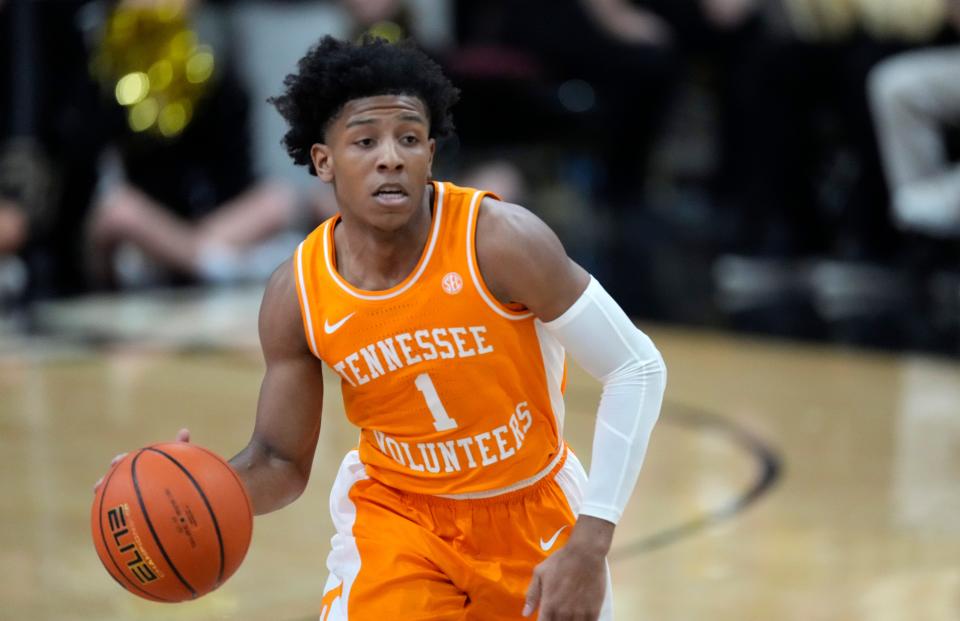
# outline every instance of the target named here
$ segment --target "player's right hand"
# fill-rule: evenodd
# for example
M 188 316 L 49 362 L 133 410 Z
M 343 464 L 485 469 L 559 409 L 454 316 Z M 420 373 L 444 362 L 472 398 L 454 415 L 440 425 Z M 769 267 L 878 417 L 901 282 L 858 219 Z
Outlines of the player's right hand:
M 175 437 L 175 442 L 190 442 L 190 431 L 186 428 L 181 428 L 177 433 Z M 108 470 L 112 468 L 125 457 L 128 453 L 124 452 L 117 455 L 111 460 Z M 101 477 L 95 484 L 93 488 L 94 495 L 96 494 L 103 482 L 104 477 Z

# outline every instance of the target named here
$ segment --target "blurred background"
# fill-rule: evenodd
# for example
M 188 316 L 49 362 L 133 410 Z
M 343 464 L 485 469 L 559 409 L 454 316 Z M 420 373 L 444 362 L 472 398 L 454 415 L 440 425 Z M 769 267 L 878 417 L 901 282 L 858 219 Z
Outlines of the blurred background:
M 258 519 L 248 559 L 234 578 L 215 594 L 174 607 L 152 605 L 120 590 L 101 569 L 89 540 L 90 489 L 115 454 L 166 439 L 186 424 L 195 441 L 229 458 L 249 439 L 263 367 L 255 324 L 264 281 L 310 230 L 337 210 L 330 188 L 290 162 L 280 143 L 285 123 L 267 101 L 320 36 L 413 38 L 439 62 L 463 94 L 453 113 L 459 133 L 439 146 L 437 178 L 491 190 L 536 212 L 558 232 L 571 255 L 599 278 L 664 352 L 671 381 L 636 494 L 619 526 L 610 558 L 618 619 L 952 621 L 960 618 L 960 415 L 960 0 L 220 0 L 0 0 L 0 451 L 6 458 L 0 473 L 0 619 L 305 621 L 316 619 L 331 528 L 326 492 L 357 431 L 344 420 L 336 375 L 325 375 L 324 423 L 309 492 L 290 508 Z M 564 437 L 588 464 L 600 386 L 571 363 Z
M 441 145 L 437 177 L 490 189 L 535 211 L 557 230 L 572 256 L 600 278 L 633 316 L 662 322 L 886 349 L 960 355 L 960 170 L 956 162 L 960 113 L 960 0 L 353 0 L 335 1 L 67 0 L 0 0 L 0 336 L 41 334 L 57 328 L 42 304 L 93 295 L 261 283 L 315 225 L 337 210 L 329 189 L 290 162 L 280 145 L 284 122 L 265 98 L 276 95 L 301 54 L 323 34 L 354 38 L 367 31 L 391 39 L 411 37 L 437 59 L 464 94 L 454 111 L 459 136 Z

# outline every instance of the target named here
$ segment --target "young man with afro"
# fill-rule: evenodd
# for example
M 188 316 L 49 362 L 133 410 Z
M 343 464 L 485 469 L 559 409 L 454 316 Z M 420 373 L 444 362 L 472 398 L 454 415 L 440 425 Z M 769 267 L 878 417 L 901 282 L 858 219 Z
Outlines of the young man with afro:
M 322 600 L 321 619 L 518 619 L 538 613 L 540 619 L 611 619 L 610 583 L 606 560 L 614 530 L 634 486 L 662 400 L 666 377 L 664 362 L 649 338 L 639 331 L 597 281 L 568 257 L 554 233 L 531 212 L 484 192 L 431 179 L 436 139 L 453 131 L 450 110 L 459 94 L 433 61 L 412 46 L 368 39 L 353 44 L 326 37 L 311 49 L 285 81 L 285 92 L 272 101 L 290 125 L 284 143 L 293 160 L 333 187 L 341 213 L 320 225 L 270 278 L 261 307 L 259 330 L 267 366 L 251 441 L 231 462 L 245 482 L 257 515 L 276 510 L 296 499 L 306 487 L 320 430 L 324 361 L 340 375 L 346 416 L 361 429 L 360 445 L 343 459 L 329 502 L 336 532 L 327 562 L 330 573 Z M 566 352 L 603 384 L 589 478 L 562 438 Z

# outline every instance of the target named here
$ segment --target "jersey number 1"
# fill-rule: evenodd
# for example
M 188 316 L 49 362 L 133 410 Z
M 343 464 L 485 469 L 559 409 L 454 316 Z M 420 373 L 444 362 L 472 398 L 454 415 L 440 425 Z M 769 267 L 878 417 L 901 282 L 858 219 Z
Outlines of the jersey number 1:
M 422 373 L 416 377 L 415 382 L 416 388 L 421 392 L 434 419 L 434 426 L 437 431 L 444 431 L 457 428 L 457 422 L 448 415 L 440 399 L 436 389 L 430 377 L 427 373 Z

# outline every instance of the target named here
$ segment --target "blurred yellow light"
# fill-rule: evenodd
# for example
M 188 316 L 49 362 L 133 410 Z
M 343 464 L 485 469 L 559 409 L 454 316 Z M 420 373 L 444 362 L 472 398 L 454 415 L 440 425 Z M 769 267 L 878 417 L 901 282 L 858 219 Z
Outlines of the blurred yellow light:
M 150 68 L 147 74 L 149 78 L 151 87 L 155 92 L 164 90 L 170 85 L 173 75 L 173 67 L 169 60 L 161 59 L 153 64 Z
M 163 107 L 159 114 L 158 123 L 158 127 L 162 135 L 166 137 L 171 137 L 180 134 L 185 128 L 187 121 L 186 111 L 182 105 L 178 103 L 172 103 Z
M 212 73 L 214 68 L 214 57 L 212 51 L 207 47 L 203 47 L 187 61 L 186 68 L 186 76 L 188 81 L 195 84 L 199 84 L 208 80 Z
M 381 21 L 374 24 L 368 31 L 369 34 L 375 37 L 384 39 L 391 43 L 397 43 L 403 36 L 403 29 L 399 24 L 389 21 Z
M 125 75 L 118 80 L 115 91 L 115 95 L 118 102 L 122 105 L 129 106 L 137 103 L 143 100 L 150 90 L 150 80 L 146 73 L 140 72 L 133 72 Z
M 139 17 L 139 12 L 135 10 L 125 9 L 122 8 L 115 11 L 112 15 L 109 23 L 107 37 L 115 41 L 120 40 L 124 40 L 132 36 L 136 24 Z
M 179 16 L 183 8 L 184 0 L 167 0 L 162 2 L 158 2 L 156 8 L 158 19 L 163 22 L 168 22 L 172 21 Z
M 905 39 L 920 42 L 934 37 L 937 31 L 941 29 L 948 10 L 947 3 L 943 0 L 855 0 L 864 26 L 869 33 L 879 38 Z
M 171 39 L 169 44 L 170 50 L 170 55 L 176 58 L 185 58 L 191 54 L 197 45 L 197 37 L 195 33 L 188 30 L 184 30 Z
M 159 111 L 159 106 L 156 100 L 152 98 L 147 98 L 133 106 L 130 110 L 128 120 L 131 127 L 135 132 L 141 132 L 146 130 L 153 126 L 157 119 Z

